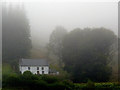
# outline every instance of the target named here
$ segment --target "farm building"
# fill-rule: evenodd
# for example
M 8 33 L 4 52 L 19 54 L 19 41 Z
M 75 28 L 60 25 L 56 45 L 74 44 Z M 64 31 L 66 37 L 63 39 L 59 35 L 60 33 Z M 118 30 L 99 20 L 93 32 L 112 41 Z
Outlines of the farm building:
M 29 71 L 33 73 L 34 74 L 49 74 L 49 65 L 47 60 L 45 59 L 21 59 L 19 62 L 19 69 L 22 74 L 26 71 Z

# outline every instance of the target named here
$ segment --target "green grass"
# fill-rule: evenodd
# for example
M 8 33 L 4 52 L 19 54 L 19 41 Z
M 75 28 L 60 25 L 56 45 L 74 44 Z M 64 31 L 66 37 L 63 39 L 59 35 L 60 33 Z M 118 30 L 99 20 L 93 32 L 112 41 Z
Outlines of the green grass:
M 8 74 L 6 75 L 12 74 L 15 72 L 13 71 L 11 66 L 8 64 L 4 63 L 2 66 L 2 74 L 4 75 Z
M 94 83 L 93 81 L 94 87 L 91 87 L 96 89 L 94 90 L 98 89 L 97 90 L 101 88 L 104 88 L 112 90 L 120 90 L 120 83 L 116 82 L 108 82 L 98 83 Z M 76 89 L 80 89 L 89 88 L 88 85 L 88 83 L 75 83 L 75 87 Z

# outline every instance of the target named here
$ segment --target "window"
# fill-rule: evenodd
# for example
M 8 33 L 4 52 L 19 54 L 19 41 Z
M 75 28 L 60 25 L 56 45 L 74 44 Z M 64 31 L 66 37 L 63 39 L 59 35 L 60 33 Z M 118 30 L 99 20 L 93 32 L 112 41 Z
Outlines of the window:
M 44 67 L 42 67 L 42 70 L 44 70 Z
M 44 71 L 42 71 L 42 74 L 44 74 Z
M 28 70 L 30 70 L 30 67 L 28 67 Z
M 37 70 L 39 70 L 39 67 L 37 67 Z
M 39 71 L 37 71 L 37 74 L 39 74 Z

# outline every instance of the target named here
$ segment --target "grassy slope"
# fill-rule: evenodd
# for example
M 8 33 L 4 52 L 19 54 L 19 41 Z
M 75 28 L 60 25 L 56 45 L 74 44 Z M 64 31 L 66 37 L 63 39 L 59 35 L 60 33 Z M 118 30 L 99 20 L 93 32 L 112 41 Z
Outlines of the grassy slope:
M 2 75 L 9 75 L 15 73 L 12 69 L 10 65 L 9 64 L 3 63 L 2 68 Z

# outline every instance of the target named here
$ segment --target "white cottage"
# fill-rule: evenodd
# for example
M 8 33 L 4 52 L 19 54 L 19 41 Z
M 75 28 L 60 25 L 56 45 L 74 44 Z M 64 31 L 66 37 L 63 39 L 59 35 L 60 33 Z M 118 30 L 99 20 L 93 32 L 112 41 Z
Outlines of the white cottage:
M 20 71 L 22 74 L 26 71 L 30 71 L 34 74 L 49 74 L 49 65 L 46 59 L 21 59 L 19 62 L 19 67 Z

